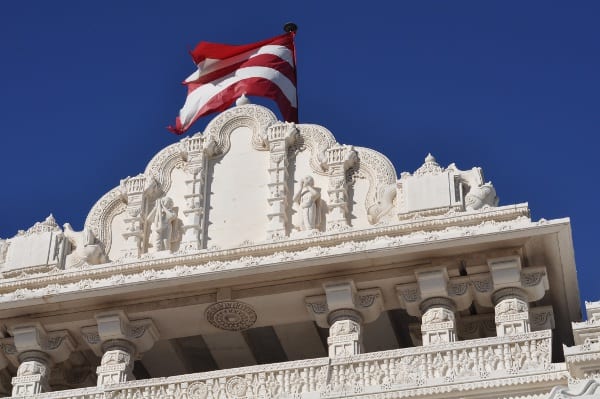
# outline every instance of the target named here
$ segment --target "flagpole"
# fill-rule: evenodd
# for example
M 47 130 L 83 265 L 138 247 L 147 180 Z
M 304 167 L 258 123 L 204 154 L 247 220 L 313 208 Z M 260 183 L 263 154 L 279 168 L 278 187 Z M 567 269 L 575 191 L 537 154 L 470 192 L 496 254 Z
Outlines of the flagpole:
M 294 67 L 296 72 L 296 102 L 298 116 L 297 114 L 298 123 L 299 121 L 299 113 L 298 90 L 297 66 L 295 40 L 292 40 L 293 46 Z M 295 35 L 298 29 L 298 25 L 291 21 L 284 24 L 283 29 L 286 33 L 291 33 L 293 38 L 295 38 Z

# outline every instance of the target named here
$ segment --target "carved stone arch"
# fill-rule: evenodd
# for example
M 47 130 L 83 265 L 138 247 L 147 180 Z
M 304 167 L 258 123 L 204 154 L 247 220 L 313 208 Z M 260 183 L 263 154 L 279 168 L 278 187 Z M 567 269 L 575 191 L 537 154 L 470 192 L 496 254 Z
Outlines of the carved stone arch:
M 156 154 L 147 165 L 144 174 L 149 177 L 153 177 L 159 185 L 160 190 L 164 193 L 168 191 L 171 185 L 171 174 L 174 168 L 178 167 L 183 165 L 184 161 L 183 162 L 181 147 L 179 141 L 166 147 Z
M 102 244 L 104 248 L 105 253 L 108 254 L 112 245 L 111 228 L 111 223 L 114 217 L 125 210 L 126 206 L 119 187 L 115 187 L 105 194 L 94 204 L 85 221 L 84 228 L 89 229 Z
M 231 143 L 230 139 L 231 134 L 237 127 L 246 126 L 252 129 L 252 145 L 256 150 L 267 151 L 268 148 L 264 140 L 264 136 L 267 128 L 272 124 L 277 122 L 276 116 L 268 109 L 264 107 L 252 104 L 248 104 L 234 107 L 220 114 L 208 124 L 205 130 L 204 135 L 207 139 L 215 142 L 215 150 L 216 156 L 223 156 L 229 151 Z
M 302 124 L 297 126 L 299 130 L 300 139 L 299 144 L 303 146 L 310 151 L 310 164 L 311 168 L 315 173 L 323 175 L 327 174 L 326 168 L 322 166 L 326 160 L 325 151 L 335 145 L 336 141 L 332 133 L 327 129 L 321 126 L 312 124 Z
M 395 198 L 396 185 L 397 177 L 395 168 L 389 159 L 382 154 L 374 150 L 362 147 L 355 147 L 359 158 L 358 168 L 359 174 L 362 174 L 369 182 L 369 189 L 366 196 L 365 203 L 365 207 L 369 214 L 369 221 L 373 224 L 378 223 L 380 215 L 373 214 L 371 211 L 379 206 L 382 201 L 389 200 L 390 195 Z M 391 204 L 386 205 L 391 206 Z

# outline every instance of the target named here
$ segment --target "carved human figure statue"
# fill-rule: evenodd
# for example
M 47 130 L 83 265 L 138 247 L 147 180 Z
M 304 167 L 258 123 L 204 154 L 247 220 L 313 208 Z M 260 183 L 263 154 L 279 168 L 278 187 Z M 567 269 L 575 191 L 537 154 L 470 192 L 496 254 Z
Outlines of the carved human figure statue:
M 300 186 L 298 191 L 294 197 L 294 201 L 299 205 L 302 217 L 302 230 L 308 230 L 317 229 L 320 223 L 320 208 L 319 204 L 320 200 L 320 192 L 314 188 L 314 178 L 310 175 L 303 178 L 300 182 Z
M 171 243 L 176 238 L 174 235 L 174 223 L 177 218 L 177 212 L 173 205 L 173 200 L 169 197 L 164 197 L 156 201 L 156 207 L 149 213 L 148 220 L 151 224 L 151 234 L 150 239 L 155 251 L 171 250 Z

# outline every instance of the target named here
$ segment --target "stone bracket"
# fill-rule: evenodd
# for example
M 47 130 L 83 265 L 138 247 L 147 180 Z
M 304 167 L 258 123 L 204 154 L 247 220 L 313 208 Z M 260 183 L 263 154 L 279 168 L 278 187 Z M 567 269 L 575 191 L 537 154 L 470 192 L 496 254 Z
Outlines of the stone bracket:
M 0 339 L 0 346 L 9 361 L 14 365 L 18 367 L 20 362 L 19 355 L 25 352 L 35 351 L 45 353 L 53 363 L 59 363 L 68 359 L 75 348 L 75 341 L 67 330 L 63 330 L 47 332 L 43 326 L 39 323 L 15 326 L 9 329 L 9 333 L 13 336 Z
M 125 312 L 121 311 L 102 313 L 95 315 L 98 325 L 83 327 L 81 331 L 84 340 L 98 356 L 102 356 L 104 352 L 102 346 L 103 343 L 112 340 L 122 340 L 130 342 L 135 347 L 137 357 L 151 348 L 158 339 L 159 333 L 154 323 L 151 319 L 143 319 L 130 321 Z
M 354 310 L 359 313 L 364 323 L 375 321 L 383 310 L 383 297 L 380 288 L 374 288 L 357 290 L 353 282 L 343 282 L 337 283 L 325 284 L 326 295 L 311 296 L 304 299 L 308 311 L 312 318 L 316 321 L 318 326 L 328 328 L 330 325 L 328 317 L 331 312 L 345 310 Z

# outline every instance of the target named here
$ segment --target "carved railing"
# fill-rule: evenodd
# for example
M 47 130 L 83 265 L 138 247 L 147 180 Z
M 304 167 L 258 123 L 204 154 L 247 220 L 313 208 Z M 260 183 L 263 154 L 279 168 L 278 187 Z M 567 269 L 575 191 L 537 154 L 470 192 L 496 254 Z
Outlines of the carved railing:
M 328 398 L 402 391 L 402 396 L 476 389 L 495 386 L 548 383 L 552 386 L 566 381 L 567 373 L 563 365 L 551 363 L 551 330 L 545 330 L 526 334 L 455 342 L 439 346 L 418 347 L 369 353 L 338 359 L 321 358 L 231 369 L 161 378 L 135 381 L 107 386 L 60 391 L 41 394 L 36 398 L 85 399 L 147 399 L 151 398 L 172 399 L 278 398 Z M 514 382 L 508 382 L 514 376 Z

